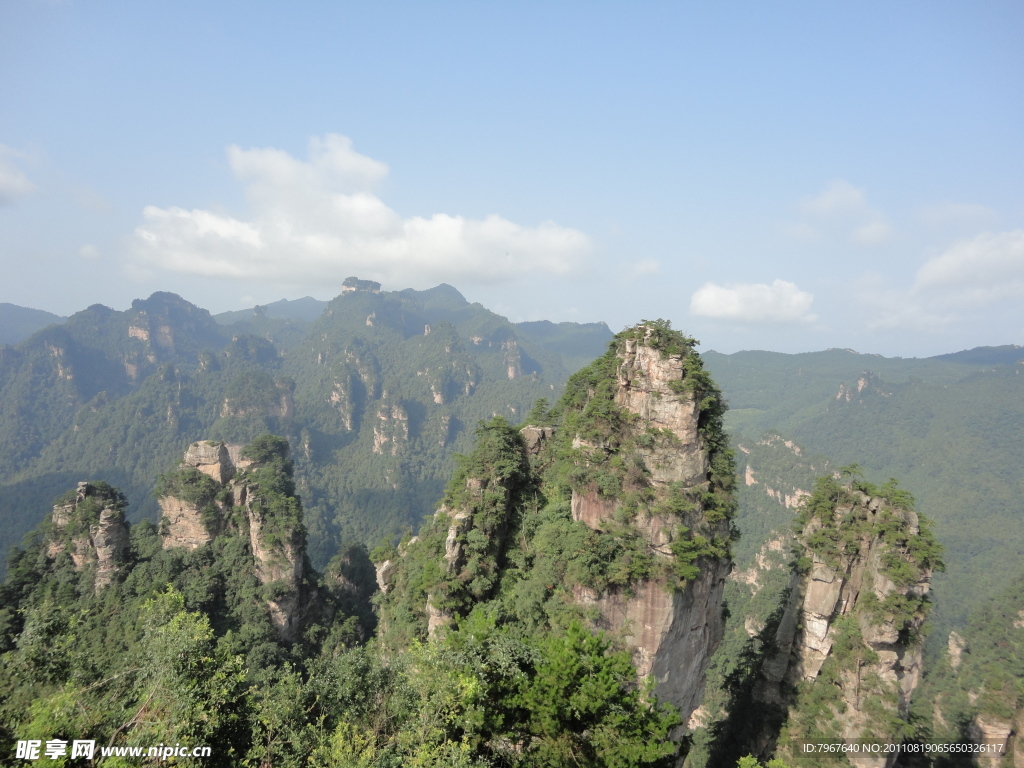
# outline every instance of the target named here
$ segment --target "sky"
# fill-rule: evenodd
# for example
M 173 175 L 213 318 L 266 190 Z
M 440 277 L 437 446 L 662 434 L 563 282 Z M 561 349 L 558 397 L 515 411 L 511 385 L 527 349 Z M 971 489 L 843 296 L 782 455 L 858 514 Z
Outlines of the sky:
M 172 291 L 215 313 L 306 295 L 331 299 L 349 275 L 378 280 L 389 291 L 445 284 L 513 320 L 606 321 L 614 331 L 643 319 L 665 318 L 702 341 L 702 349 L 800 352 L 839 347 L 892 356 L 925 356 L 983 345 L 1024 343 L 1024 4 L 1013 2 L 546 2 L 318 3 L 0 0 L 0 300 L 67 315 L 98 302 L 120 310 L 158 290 Z

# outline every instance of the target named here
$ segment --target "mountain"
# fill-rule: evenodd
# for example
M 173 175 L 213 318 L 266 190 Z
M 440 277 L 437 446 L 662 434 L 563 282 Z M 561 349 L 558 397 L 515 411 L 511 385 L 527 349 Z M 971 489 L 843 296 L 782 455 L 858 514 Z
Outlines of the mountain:
M 14 738 L 64 739 L 65 754 L 75 736 L 99 741 L 94 758 L 111 745 L 173 743 L 216 745 L 218 765 L 271 764 L 286 751 L 272 746 L 282 712 L 269 703 L 282 700 L 312 715 L 305 738 L 323 710 L 295 700 L 299 676 L 322 650 L 327 657 L 364 639 L 373 626 L 365 589 L 361 589 L 359 550 L 338 557 L 324 575 L 314 571 L 305 555 L 306 536 L 286 441 L 268 434 L 242 447 L 206 442 L 190 445 L 182 463 L 160 478 L 161 521 L 131 525 L 125 515 L 126 499 L 120 491 L 104 483 L 81 483 L 60 497 L 24 549 L 16 550 L 0 593 L 0 750 L 15 755 Z M 185 759 L 176 764 L 197 765 L 200 761 Z
M 979 758 L 979 764 L 998 765 L 1001 755 L 1014 755 L 1017 762 L 1024 753 L 1024 577 L 1017 577 L 1006 584 L 1003 590 L 974 606 L 966 626 L 950 633 L 941 657 L 927 678 L 921 694 L 914 702 L 915 714 L 924 727 L 927 739 L 936 743 L 979 743 L 999 751 Z M 935 763 L 942 768 L 958 763 L 954 755 L 943 755 Z
M 1005 345 L 993 347 L 977 347 L 969 350 L 937 356 L 933 359 L 982 365 L 1010 365 L 1024 361 L 1024 348 L 1018 345 Z
M 231 325 L 255 317 L 262 317 L 311 322 L 318 318 L 329 302 L 320 300 L 308 296 L 294 300 L 283 299 L 264 305 L 257 305 L 251 309 L 224 312 L 214 316 L 215 321 L 223 325 Z
M 908 737 L 920 743 L 968 743 L 982 739 L 1007 746 L 1022 702 L 1017 690 L 1023 678 L 1013 657 L 1017 627 L 1015 586 L 1023 576 L 1024 516 L 1018 465 L 1024 455 L 1020 364 L 994 364 L 990 356 L 951 355 L 921 360 L 889 359 L 840 349 L 803 355 L 745 352 L 727 356 L 707 352 L 704 357 L 733 407 L 727 414 L 741 479 L 736 524 L 743 535 L 734 549 L 737 565 L 724 593 L 731 612 L 723 643 L 710 668 L 708 690 L 688 766 L 714 765 L 714 755 L 720 756 L 730 707 L 746 712 L 734 700 L 738 691 L 757 682 L 755 669 L 774 639 L 759 640 L 761 631 L 777 632 L 780 600 L 787 591 L 793 523 L 818 474 L 836 472 L 846 463 L 854 463 L 880 483 L 897 474 L 918 499 L 916 507 L 932 518 L 935 536 L 945 547 L 945 571 L 932 574 L 932 602 L 921 669 L 924 677 L 911 702 L 914 733 Z M 973 643 L 985 662 L 951 671 L 951 658 L 973 658 L 962 650 Z M 937 755 L 935 765 L 953 764 Z M 899 764 L 932 765 L 925 760 Z M 986 689 L 993 695 L 978 703 Z
M 604 327 L 562 327 L 551 348 L 445 285 L 426 291 L 381 292 L 356 286 L 333 300 L 315 321 L 256 316 L 222 326 L 207 312 L 172 294 L 158 293 L 120 313 L 97 304 L 13 346 L 0 346 L 0 503 L 7 524 L 0 530 L 0 551 L 5 552 L 39 522 L 39 510 L 71 484 L 91 478 L 117 485 L 128 495 L 128 520 L 156 519 L 159 509 L 151 493 L 156 475 L 194 441 L 210 438 L 243 444 L 267 430 L 286 436 L 295 447 L 296 477 L 305 503 L 312 561 L 321 567 L 344 546 L 397 534 L 429 514 L 447 479 L 453 454 L 469 449 L 474 424 L 499 412 L 516 420 L 540 397 L 557 398 L 575 360 L 589 347 L 589 357 L 600 355 L 612 334 Z
M 17 344 L 35 332 L 50 325 L 63 323 L 67 318 L 56 315 L 45 311 L 23 307 L 8 303 L 0 303 L 0 345 L 9 344 Z
M 706 668 L 723 632 L 722 594 L 731 565 L 729 554 L 733 469 L 721 430 L 721 396 L 702 368 L 692 340 L 666 326 L 641 325 L 618 334 L 608 353 L 570 378 L 566 394 L 554 410 L 523 430 L 522 438 L 499 423 L 479 433 L 477 449 L 460 466 L 432 520 L 411 541 L 379 563 L 381 637 L 394 645 L 436 635 L 476 610 L 494 610 L 523 631 L 542 634 L 577 617 L 620 638 L 641 677 L 654 676 L 657 696 L 678 708 L 685 721 L 701 701 Z
M 608 353 L 570 379 L 566 393 L 553 408 L 537 402 L 530 415 L 540 423 L 514 428 L 500 415 L 478 425 L 474 448 L 461 459 L 435 515 L 414 535 L 376 549 L 378 641 L 366 643 L 376 620 L 365 608 L 374 575 L 364 547 L 352 547 L 320 572 L 308 561 L 297 470 L 285 439 L 266 433 L 244 444 L 212 439 L 194 442 L 156 484 L 161 513 L 158 523 L 129 523 L 124 494 L 107 484 L 83 482 L 58 499 L 51 514 L 14 554 L 0 596 L 0 749 L 26 748 L 37 733 L 60 738 L 85 734 L 97 742 L 101 758 L 141 743 L 216 744 L 218 765 L 495 766 L 669 766 L 678 760 L 683 719 L 700 701 L 705 669 L 723 630 L 722 591 L 730 563 L 733 468 L 721 426 L 722 400 L 687 338 L 660 323 L 618 333 Z M 412 309 L 392 314 L 386 304 L 342 296 L 324 322 L 371 307 L 375 324 L 408 322 Z M 506 335 L 481 361 L 506 371 L 524 362 Z M 245 393 L 232 391 L 226 401 L 226 431 L 245 428 Z M 438 322 L 441 347 L 456 351 L 457 336 Z M 291 389 L 273 384 L 280 419 Z M 369 369 L 363 357 L 344 357 L 356 372 Z M 199 765 L 190 752 L 173 752 L 181 765 Z M 446 398 L 440 378 L 425 383 Z M 393 429 L 379 446 L 395 445 Z
M 624 330 L 598 359 L 570 377 L 558 402 L 529 396 L 554 391 L 568 348 L 546 348 L 512 323 L 467 303 L 451 288 L 387 294 L 358 280 L 292 343 L 223 326 L 179 298 L 161 293 L 122 314 L 96 307 L 5 352 L 4 391 L 50 406 L 54 421 L 38 428 L 39 454 L 15 445 L 22 506 L 60 481 L 67 492 L 12 557 L 0 599 L 0 709 L 12 730 L 0 730 L 0 749 L 34 733 L 96 733 L 102 745 L 171 738 L 222 744 L 224 764 L 325 765 L 622 765 L 753 766 L 758 757 L 817 765 L 837 762 L 800 753 L 807 740 L 878 739 L 921 745 L 939 738 L 1010 740 L 1021 704 L 1015 645 L 1017 584 L 1006 581 L 949 639 L 948 654 L 924 653 L 925 618 L 942 610 L 940 544 L 921 504 L 895 482 L 865 479 L 886 448 L 886 471 L 905 453 L 965 429 L 962 414 L 940 413 L 917 434 L 899 419 L 946 396 L 979 419 L 982 403 L 1012 394 L 1017 369 L 939 361 L 873 361 L 889 378 L 858 368 L 864 357 L 840 349 L 801 359 L 795 383 L 772 378 L 787 369 L 775 356 L 724 361 L 760 370 L 760 378 L 732 380 L 740 424 L 783 423 L 780 431 L 726 436 L 725 400 L 690 339 L 661 321 Z M 804 425 L 822 447 L 869 446 L 858 468 L 790 436 Z M 118 473 L 138 483 L 153 512 L 102 478 Z M 541 337 L 586 341 L 598 329 L 540 327 Z M 891 766 L 886 755 L 846 756 L 838 764 Z M 430 485 L 451 460 L 458 465 L 446 488 Z M 963 471 L 965 452 L 949 451 L 947 472 Z M 86 456 L 100 473 L 73 477 Z M 458 458 L 444 452 L 461 439 L 469 448 Z M 44 466 L 63 466 L 65 474 L 32 474 Z M 991 423 L 977 439 L 1001 439 Z
M 290 340 L 297 339 L 305 329 L 323 313 L 329 302 L 306 297 L 296 300 L 283 299 L 266 305 L 258 305 L 250 309 L 225 312 L 213 317 L 220 324 L 264 336 L 276 334 L 278 343 L 287 345 Z M 613 335 L 606 323 L 554 322 L 544 320 L 515 323 L 518 334 L 561 356 L 563 366 L 571 373 L 587 364 L 601 351 Z M 420 299 L 431 312 L 443 313 L 447 304 L 447 312 L 439 317 L 454 323 L 466 302 L 457 290 L 445 283 L 427 291 L 403 291 L 407 296 Z M 475 312 L 483 309 L 481 305 L 474 303 Z
M 585 324 L 570 322 L 553 323 L 549 321 L 529 321 L 515 324 L 521 334 L 546 348 L 561 355 L 563 364 L 567 370 L 576 370 L 588 364 L 594 357 L 593 350 L 601 345 L 607 345 L 612 333 L 604 322 Z
M 878 484 L 895 475 L 917 496 L 919 509 L 935 520 L 935 533 L 946 547 L 946 572 L 934 575 L 936 606 L 930 652 L 937 653 L 949 631 L 963 626 L 976 600 L 1000 592 L 1008 575 L 1020 574 L 1024 540 L 1024 477 L 1018 469 L 1024 456 L 1024 366 L 966 362 L 963 358 L 898 359 L 833 350 L 797 355 L 746 351 L 731 355 L 705 354 L 707 365 L 725 393 L 730 406 L 725 425 L 737 442 L 749 448 L 771 433 L 800 446 L 807 455 L 827 456 L 833 467 L 856 463 Z

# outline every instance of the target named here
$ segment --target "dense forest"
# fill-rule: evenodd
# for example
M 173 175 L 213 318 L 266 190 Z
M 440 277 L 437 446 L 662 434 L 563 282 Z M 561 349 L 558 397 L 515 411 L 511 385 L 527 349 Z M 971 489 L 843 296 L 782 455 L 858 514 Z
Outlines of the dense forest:
M 1024 728 L 1021 656 L 1020 554 L 1024 553 L 1019 465 L 1023 416 L 1017 348 L 991 348 L 923 360 L 889 359 L 839 350 L 796 356 L 754 352 L 695 355 L 694 341 L 659 320 L 613 336 L 604 325 L 513 323 L 466 301 L 451 287 L 388 294 L 360 280 L 332 302 L 282 302 L 216 318 L 170 294 L 157 294 L 121 313 L 97 305 L 0 349 L 0 493 L 5 551 L 13 543 L 0 602 L 5 742 L 89 733 L 111 746 L 173 740 L 225 744 L 226 765 L 689 765 L 805 764 L 788 746 L 825 714 L 868 724 L 907 744 L 999 742 L 1012 749 Z M 861 571 L 884 575 L 874 603 L 846 599 L 828 619 L 828 658 L 811 680 L 771 671 L 802 665 L 803 634 L 785 640 L 786 616 L 813 616 L 809 575 L 826 566 L 846 585 Z M 699 599 L 709 622 L 692 646 L 683 689 L 663 681 L 672 651 L 629 629 L 640 606 Z M 193 460 L 197 443 L 231 447 L 231 471 L 214 480 Z M 870 700 L 891 703 L 869 712 L 843 686 L 853 669 L 879 669 Z M 806 535 L 808 521 L 850 506 L 850 527 Z M 692 434 L 665 408 L 675 402 L 694 404 Z M 899 765 L 948 764 L 941 754 L 930 762 L 903 756 Z M 175 514 L 195 511 L 195 534 Z M 573 701 L 570 718 L 550 701 Z
M 205 311 L 171 294 L 155 294 L 122 313 L 97 305 L 38 332 L 16 346 L 0 347 L 0 502 L 6 524 L 0 532 L 0 557 L 40 520 L 40 511 L 68 486 L 82 479 L 101 478 L 123 489 L 129 500 L 129 520 L 156 519 L 157 507 L 151 495 L 154 478 L 194 440 L 213 438 L 243 443 L 267 431 L 286 436 L 295 447 L 296 479 L 304 499 L 313 562 L 321 568 L 338 550 L 417 527 L 444 489 L 454 453 L 471 447 L 473 424 L 500 414 L 517 422 L 538 397 L 557 398 L 569 373 L 602 352 L 612 334 L 603 324 L 512 323 L 466 300 L 449 285 L 421 292 L 376 293 L 371 290 L 348 291 L 331 302 L 314 322 L 274 316 L 258 307 L 233 324 L 219 324 Z
M 692 404 L 700 438 L 698 484 L 654 481 L 642 453 L 659 445 L 673 455 L 679 440 L 616 403 L 617 347 L 571 379 L 565 396 L 551 409 L 541 400 L 530 413 L 540 424 L 515 429 L 501 415 L 477 426 L 473 451 L 461 457 L 435 517 L 414 537 L 375 550 L 376 572 L 364 547 L 336 556 L 321 575 L 304 554 L 307 538 L 287 441 L 267 433 L 232 454 L 217 440 L 195 443 L 182 464 L 161 475 L 155 489 L 163 512 L 159 525 L 127 523 L 125 495 L 105 483 L 82 483 L 56 500 L 52 513 L 12 557 L 2 597 L 3 751 L 14 750 L 14 741 L 88 735 L 107 748 L 152 741 L 215 745 L 220 765 L 444 766 L 671 765 L 681 753 L 679 709 L 659 701 L 653 678 L 638 680 L 635 658 L 621 632 L 597 630 L 594 611 L 577 603 L 574 587 L 626 594 L 648 582 L 679 596 L 701 580 L 708 562 L 728 561 L 734 476 L 721 425 L 721 399 L 685 337 L 665 327 L 641 328 L 617 338 L 618 347 L 641 342 L 668 359 L 686 359 L 671 390 L 681 405 Z M 595 493 L 615 503 L 616 516 L 597 529 L 574 517 L 570 506 L 580 493 Z M 642 522 L 672 521 L 668 551 L 654 554 L 643 544 Z M 373 579 L 384 582 L 369 606 Z M 57 765 L 83 762 L 63 755 Z

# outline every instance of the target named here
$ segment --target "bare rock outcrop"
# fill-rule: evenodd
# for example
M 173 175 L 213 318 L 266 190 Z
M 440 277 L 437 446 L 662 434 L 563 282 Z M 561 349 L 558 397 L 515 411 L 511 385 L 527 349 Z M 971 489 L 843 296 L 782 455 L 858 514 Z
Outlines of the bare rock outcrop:
M 400 402 L 389 400 L 385 392 L 384 399 L 377 411 L 377 420 L 373 427 L 374 440 L 373 453 L 392 455 L 397 455 L 401 449 L 407 445 L 409 440 L 409 416 L 405 409 Z
M 920 529 L 917 513 L 879 498 L 845 490 L 833 481 L 826 492 L 820 486 L 815 497 L 817 516 L 805 511 L 803 532 L 797 537 L 806 554 L 801 572 L 794 573 L 788 602 L 776 632 L 774 646 L 762 665 L 756 696 L 763 702 L 789 708 L 789 723 L 781 738 L 782 744 L 798 742 L 816 729 L 832 729 L 835 737 L 851 741 L 868 737 L 883 742 L 894 719 L 907 719 L 912 695 L 920 680 L 923 645 L 919 634 L 928 612 L 934 541 Z M 820 685 L 838 685 L 839 699 L 832 707 L 833 725 L 823 724 L 820 714 L 813 723 L 805 721 L 799 697 L 793 699 L 789 693 L 801 685 L 814 685 L 828 665 L 828 681 Z M 850 754 L 846 758 L 856 768 L 888 768 L 897 756 Z M 831 512 L 821 512 L 821 500 L 831 493 L 835 502 Z
M 202 518 L 202 513 L 198 504 L 175 496 L 163 496 L 158 499 L 161 515 L 162 545 L 164 549 L 179 548 L 196 549 L 210 542 L 214 538 Z
M 531 424 L 522 428 L 520 432 L 523 437 L 526 449 L 528 455 L 535 456 L 539 454 L 546 443 L 550 440 L 554 433 L 554 428 L 549 426 L 536 426 Z
M 677 440 L 668 450 L 663 446 L 649 448 L 641 447 L 640 452 L 655 483 L 681 482 L 691 485 L 706 481 L 709 468 L 709 457 L 698 430 L 699 405 L 692 392 L 681 391 L 677 385 L 684 380 L 684 353 L 665 356 L 648 342 L 648 339 L 626 340 L 620 355 L 622 362 L 618 369 L 618 389 L 615 395 L 615 402 L 640 418 L 641 428 L 668 430 Z
M 163 549 L 179 548 L 196 549 L 212 541 L 231 506 L 219 498 L 219 492 L 230 485 L 237 472 L 236 462 L 240 460 L 241 446 L 232 446 L 219 441 L 198 441 L 190 445 L 184 453 L 180 471 L 174 477 L 173 487 L 166 487 L 157 499 L 161 510 L 160 526 Z M 191 475 L 190 470 L 197 471 L 198 475 Z M 203 483 L 202 475 L 210 480 Z
M 376 580 L 378 587 L 382 593 L 386 594 L 391 589 L 392 583 L 392 579 L 398 566 L 397 562 L 391 559 L 388 559 L 376 564 L 375 569 Z
M 985 768 L 995 768 L 1003 764 L 1003 756 L 1009 754 L 1010 741 L 1015 729 L 1013 721 L 988 715 L 979 714 L 974 717 L 970 724 L 969 733 L 972 741 L 994 751 L 978 754 L 977 763 Z M 1018 759 L 1015 764 L 1021 764 Z
M 300 505 L 291 488 L 291 462 L 286 457 L 287 444 L 279 438 L 272 438 L 278 443 L 263 447 L 261 462 L 246 457 L 241 446 L 212 441 L 195 442 L 186 450 L 180 470 L 165 479 L 165 492 L 158 500 L 162 511 L 161 526 L 164 548 L 196 548 L 206 545 L 220 535 L 245 537 L 252 558 L 253 570 L 263 587 L 269 618 L 283 639 L 297 640 L 306 615 L 315 607 L 317 595 L 305 551 L 306 541 Z M 267 462 L 279 465 L 270 479 L 273 487 L 261 487 L 259 471 Z
M 225 443 L 214 441 L 201 441 L 191 444 L 185 453 L 183 463 L 196 468 L 219 483 L 223 484 L 229 481 L 235 474 L 235 466 L 229 451 L 228 447 Z
M 93 568 L 93 588 L 97 594 L 115 580 L 125 565 L 130 547 L 129 527 L 124 515 L 125 499 L 117 490 L 101 483 L 79 482 L 75 491 L 54 506 L 51 518 L 51 528 L 46 546 L 46 554 L 51 561 L 64 552 L 68 553 L 77 571 Z
M 304 594 L 303 585 L 303 575 L 305 563 L 305 536 L 301 526 L 290 526 L 282 530 L 268 530 L 268 528 L 280 529 L 267 516 L 262 505 L 253 495 L 246 502 L 244 506 L 248 523 L 250 544 L 257 576 L 267 592 L 266 601 L 272 622 L 282 637 L 293 641 L 298 638 L 301 623 Z
M 689 348 L 667 351 L 659 346 L 657 328 L 638 326 L 636 335 L 619 343 L 614 403 L 635 417 L 626 437 L 635 439 L 635 455 L 642 464 L 644 479 L 636 481 L 634 490 L 648 493 L 653 501 L 635 515 L 630 525 L 640 532 L 654 561 L 668 565 L 677 555 L 673 548 L 687 532 L 698 532 L 707 540 L 727 541 L 729 533 L 726 517 L 710 521 L 700 501 L 700 492 L 710 490 L 710 450 L 700 430 L 701 411 L 694 385 L 687 382 L 686 360 L 693 351 Z M 683 585 L 675 578 L 656 576 L 624 588 L 605 590 L 602 595 L 582 586 L 575 589 L 576 600 L 597 610 L 596 626 L 617 633 L 631 650 L 639 676 L 654 675 L 659 697 L 680 708 L 685 723 L 701 703 L 707 666 L 725 631 L 722 604 L 725 582 L 733 565 L 724 550 L 720 556 L 701 556 Z M 594 488 L 573 490 L 571 501 L 572 517 L 597 531 L 616 528 L 623 497 L 604 495 Z M 585 462 L 597 453 L 612 454 L 617 450 L 604 443 L 578 437 L 574 443 Z M 659 505 L 673 494 L 687 496 L 685 508 L 658 513 Z
M 955 670 L 959 667 L 961 660 L 961 656 L 966 649 L 966 642 L 957 632 L 951 631 L 948 638 L 948 650 L 950 667 Z

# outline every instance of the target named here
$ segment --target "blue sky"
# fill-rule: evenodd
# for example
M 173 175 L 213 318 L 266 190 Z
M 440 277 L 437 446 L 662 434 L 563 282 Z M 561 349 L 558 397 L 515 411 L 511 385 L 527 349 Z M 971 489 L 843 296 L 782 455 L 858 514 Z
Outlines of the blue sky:
M 0 300 L 67 314 L 99 301 L 119 309 L 155 290 L 171 290 L 215 312 L 304 295 L 331 298 L 348 275 L 378 279 L 390 290 L 446 283 L 512 319 L 605 320 L 615 329 L 645 317 L 668 317 L 712 348 L 805 351 L 837 346 L 907 357 L 1024 340 L 1024 7 L 1019 3 L 377 3 L 9 2 L 0 12 Z

